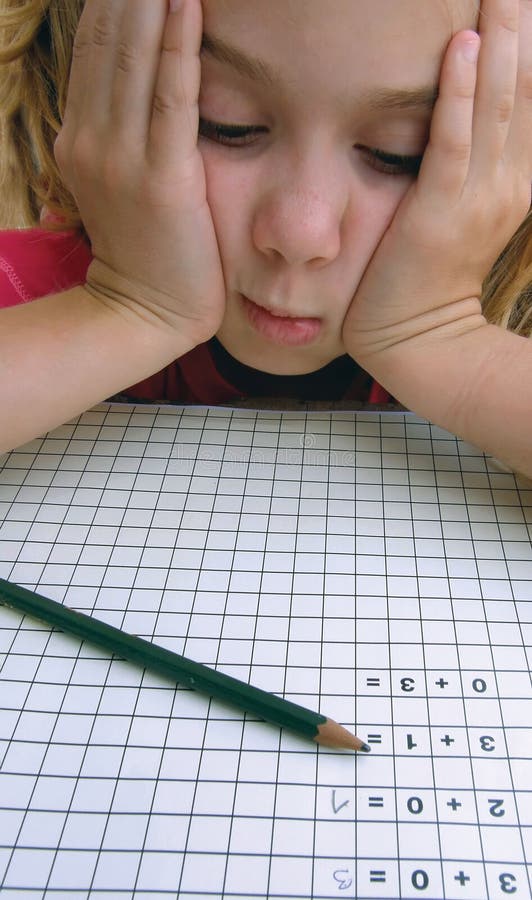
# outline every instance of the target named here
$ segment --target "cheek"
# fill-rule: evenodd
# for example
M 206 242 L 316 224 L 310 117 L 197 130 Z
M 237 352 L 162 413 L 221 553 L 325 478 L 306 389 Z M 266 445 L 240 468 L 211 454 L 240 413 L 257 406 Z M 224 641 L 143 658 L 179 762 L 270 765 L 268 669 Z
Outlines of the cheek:
M 205 168 L 208 203 L 211 211 L 222 258 L 234 255 L 238 246 L 242 250 L 247 245 L 246 236 L 250 229 L 250 213 L 252 201 L 251 185 L 247 182 L 243 168 L 226 163 L 217 152 L 206 145 L 201 150 Z
M 355 278 L 359 280 L 370 261 L 386 231 L 389 227 L 402 200 L 412 184 L 411 180 L 402 177 L 395 179 L 390 176 L 386 177 L 381 175 L 377 181 L 375 176 L 371 176 L 371 183 L 367 181 L 358 181 L 351 194 L 349 206 L 344 225 L 342 246 L 347 260 L 356 266 Z

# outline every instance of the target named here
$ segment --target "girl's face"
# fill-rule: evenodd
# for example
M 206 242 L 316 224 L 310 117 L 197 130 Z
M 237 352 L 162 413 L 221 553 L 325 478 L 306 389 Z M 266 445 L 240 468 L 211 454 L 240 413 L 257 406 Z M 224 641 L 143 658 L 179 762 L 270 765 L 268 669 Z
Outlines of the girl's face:
M 206 167 L 209 200 L 218 238 L 227 287 L 227 310 L 217 337 L 236 359 L 259 370 L 277 374 L 300 374 L 316 370 L 345 352 L 341 335 L 343 320 L 363 274 L 406 191 L 412 186 L 427 140 L 443 54 L 452 35 L 463 28 L 476 28 L 478 14 L 474 0 L 209 0 L 204 0 L 204 47 L 202 52 L 201 127 L 200 147 Z

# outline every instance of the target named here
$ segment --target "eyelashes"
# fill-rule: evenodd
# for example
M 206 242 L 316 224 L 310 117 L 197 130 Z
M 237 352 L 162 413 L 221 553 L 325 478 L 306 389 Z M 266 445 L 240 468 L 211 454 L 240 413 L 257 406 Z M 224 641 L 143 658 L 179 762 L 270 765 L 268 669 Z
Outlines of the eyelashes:
M 252 126 L 225 124 L 213 122 L 200 117 L 199 130 L 200 136 L 219 144 L 230 147 L 238 148 L 252 145 L 261 134 L 267 133 L 268 129 L 260 126 Z M 418 176 L 423 159 L 423 155 L 404 155 L 388 153 L 377 148 L 368 148 L 356 144 L 356 149 L 363 152 L 370 166 L 377 171 L 384 174 Z
M 405 174 L 417 177 L 419 173 L 423 159 L 423 155 L 412 156 L 406 155 L 389 154 L 376 148 L 360 148 L 365 152 L 371 165 L 378 170 L 386 174 Z
M 250 144 L 258 134 L 265 133 L 268 129 L 255 126 L 225 125 L 200 118 L 199 132 L 201 136 L 225 145 L 232 146 L 245 146 Z

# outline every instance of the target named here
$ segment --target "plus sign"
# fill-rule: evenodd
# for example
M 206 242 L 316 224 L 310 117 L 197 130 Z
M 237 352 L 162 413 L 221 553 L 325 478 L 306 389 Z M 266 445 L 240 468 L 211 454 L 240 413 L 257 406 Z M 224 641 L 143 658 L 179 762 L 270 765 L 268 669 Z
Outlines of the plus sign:
M 440 679 L 434 683 L 442 689 L 448 685 L 448 681 L 444 680 L 443 677 L 440 677 Z
M 454 741 L 447 733 L 444 737 L 440 739 L 442 743 L 444 743 L 449 747 Z
M 446 804 L 449 806 L 455 811 L 460 807 L 463 805 L 454 798 L 454 797 Z
M 461 886 L 465 886 L 466 882 L 470 881 L 470 877 L 466 876 L 464 872 L 460 871 L 456 877 L 455 875 L 455 880 L 459 881 L 461 885 Z

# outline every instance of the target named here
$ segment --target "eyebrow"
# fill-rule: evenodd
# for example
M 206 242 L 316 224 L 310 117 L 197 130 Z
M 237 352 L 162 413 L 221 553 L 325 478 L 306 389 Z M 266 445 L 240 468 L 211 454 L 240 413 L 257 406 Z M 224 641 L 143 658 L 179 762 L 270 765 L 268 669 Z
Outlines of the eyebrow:
M 272 88 L 278 88 L 281 77 L 269 64 L 259 58 L 252 58 L 237 48 L 218 37 L 204 33 L 202 39 L 201 52 L 207 54 L 215 60 L 225 65 L 229 66 L 244 77 Z M 358 99 L 359 104 L 379 112 L 398 110 L 413 111 L 417 110 L 432 111 L 438 98 L 438 86 L 429 85 L 416 88 L 397 88 L 379 87 L 363 92 Z

